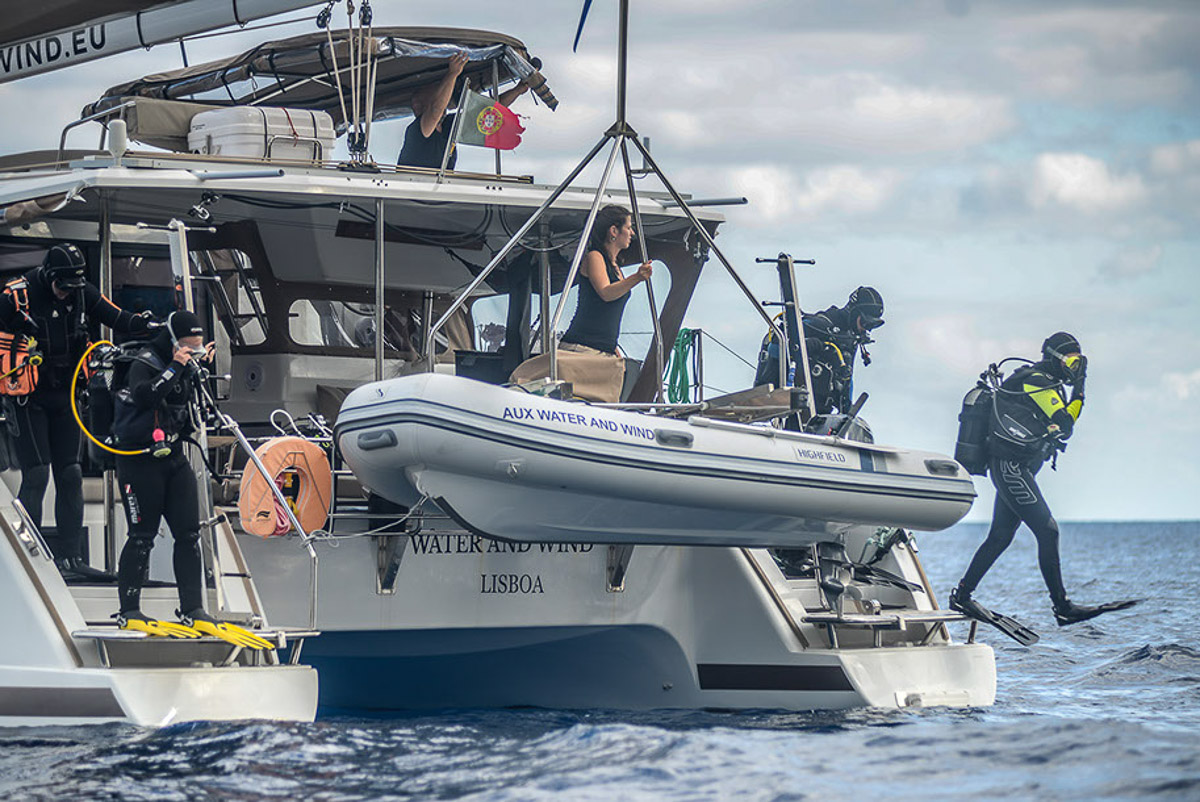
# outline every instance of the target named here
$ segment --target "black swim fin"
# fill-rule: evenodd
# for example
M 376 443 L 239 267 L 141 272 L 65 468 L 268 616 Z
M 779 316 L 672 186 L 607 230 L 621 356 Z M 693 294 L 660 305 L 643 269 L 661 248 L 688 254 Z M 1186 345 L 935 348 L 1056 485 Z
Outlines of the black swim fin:
M 990 610 L 971 598 L 970 594 L 961 592 L 959 588 L 955 588 L 950 595 L 949 606 L 953 609 L 979 621 L 989 624 L 1023 645 L 1030 646 L 1038 642 L 1040 638 L 1038 634 L 1022 623 L 1010 617 Z
M 1066 626 L 1094 618 L 1105 613 L 1127 609 L 1139 603 L 1142 599 L 1134 599 L 1110 602 L 1094 606 L 1082 605 L 1076 605 L 1068 599 L 1062 603 L 1054 606 L 1054 613 L 1056 621 L 1059 626 Z

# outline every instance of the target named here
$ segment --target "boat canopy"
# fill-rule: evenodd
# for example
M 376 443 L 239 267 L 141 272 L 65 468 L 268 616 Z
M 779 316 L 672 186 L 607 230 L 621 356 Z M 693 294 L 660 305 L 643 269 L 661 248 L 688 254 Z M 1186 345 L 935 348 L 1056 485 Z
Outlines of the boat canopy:
M 332 32 L 333 48 L 325 31 L 262 44 L 234 57 L 164 73 L 154 74 L 106 90 L 98 100 L 83 109 L 82 118 L 105 111 L 134 98 L 185 100 L 214 106 L 259 105 L 320 110 L 329 113 L 340 131 L 345 128 L 335 69 L 344 87 L 349 81 L 351 40 L 358 35 L 344 30 Z M 469 29 L 443 28 L 392 27 L 374 29 L 366 46 L 377 60 L 376 89 L 373 120 L 379 121 L 411 114 L 411 99 L 418 90 L 442 80 L 448 57 L 464 51 L 470 60 L 465 71 L 474 86 L 486 89 L 526 79 L 552 109 L 558 105 L 539 70 L 541 61 L 531 56 L 521 41 L 503 34 Z

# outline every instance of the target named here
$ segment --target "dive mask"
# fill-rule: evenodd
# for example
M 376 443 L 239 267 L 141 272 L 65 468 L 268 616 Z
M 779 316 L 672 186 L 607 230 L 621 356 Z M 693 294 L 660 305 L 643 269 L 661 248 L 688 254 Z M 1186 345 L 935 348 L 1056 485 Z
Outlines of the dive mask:
M 1086 359 L 1082 354 L 1076 353 L 1061 356 L 1062 363 L 1067 374 L 1072 382 L 1077 381 L 1082 377 L 1086 364 Z

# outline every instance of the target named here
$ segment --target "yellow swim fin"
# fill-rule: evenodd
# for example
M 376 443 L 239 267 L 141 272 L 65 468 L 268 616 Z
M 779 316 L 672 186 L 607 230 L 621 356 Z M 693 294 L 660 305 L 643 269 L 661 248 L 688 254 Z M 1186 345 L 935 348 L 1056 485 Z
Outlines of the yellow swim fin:
M 202 610 L 198 609 L 185 614 L 181 613 L 180 618 L 184 625 L 201 634 L 215 637 L 235 645 L 255 650 L 264 650 L 277 648 L 273 643 L 231 623 L 217 621 Z
M 141 611 L 121 612 L 116 616 L 118 627 L 125 630 L 144 632 L 151 636 L 189 639 L 200 638 L 202 633 L 181 623 L 147 618 Z

